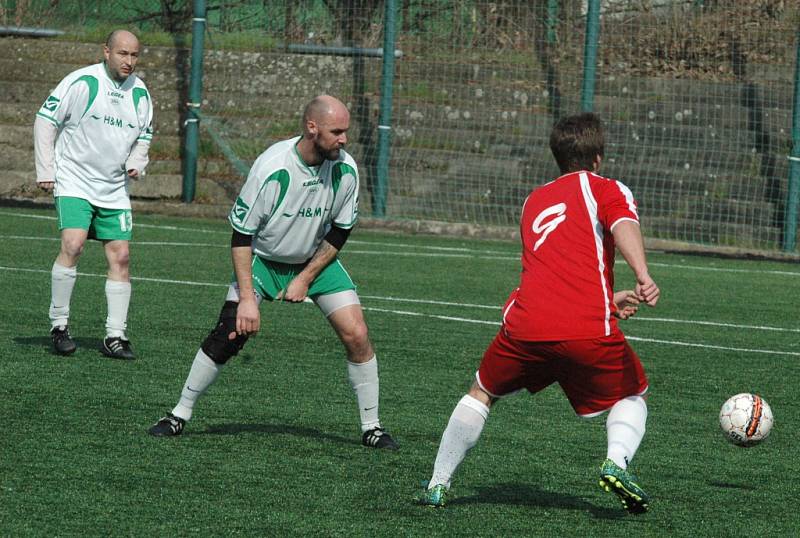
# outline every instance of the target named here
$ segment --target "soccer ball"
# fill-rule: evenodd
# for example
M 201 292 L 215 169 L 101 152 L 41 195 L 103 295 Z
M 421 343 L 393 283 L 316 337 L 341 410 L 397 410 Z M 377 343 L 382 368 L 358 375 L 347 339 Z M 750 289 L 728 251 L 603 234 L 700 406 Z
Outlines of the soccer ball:
M 719 417 L 721 428 L 729 441 L 738 446 L 749 447 L 761 442 L 769 435 L 774 422 L 771 408 L 765 400 L 756 394 L 742 393 L 731 397 L 722 406 Z

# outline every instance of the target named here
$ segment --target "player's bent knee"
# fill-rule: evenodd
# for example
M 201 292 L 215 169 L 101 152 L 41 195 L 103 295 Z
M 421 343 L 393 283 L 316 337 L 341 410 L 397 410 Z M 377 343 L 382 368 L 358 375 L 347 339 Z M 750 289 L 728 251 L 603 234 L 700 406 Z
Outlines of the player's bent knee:
M 354 323 L 342 331 L 341 332 L 341 337 L 343 341 L 348 348 L 360 348 L 369 346 L 368 330 L 366 324 L 362 322 L 363 323 Z
M 248 339 L 248 335 L 238 335 L 232 340 L 228 339 L 228 335 L 236 331 L 236 316 L 238 303 L 233 301 L 226 301 L 221 311 L 217 325 L 209 334 L 201 345 L 202 350 L 217 364 L 224 364 L 232 357 L 238 354 L 245 344 Z

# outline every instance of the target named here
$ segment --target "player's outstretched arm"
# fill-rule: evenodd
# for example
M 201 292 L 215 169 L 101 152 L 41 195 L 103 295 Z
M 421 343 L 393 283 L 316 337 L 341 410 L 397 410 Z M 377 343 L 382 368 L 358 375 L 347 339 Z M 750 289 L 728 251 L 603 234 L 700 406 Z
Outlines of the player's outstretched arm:
M 252 284 L 252 252 L 251 245 L 252 237 L 234 230 L 231 239 L 231 249 L 233 266 L 239 289 L 240 295 L 236 321 L 236 333 L 229 334 L 229 340 L 235 338 L 236 334 L 243 335 L 255 334 L 260 329 L 260 315 Z
M 613 227 L 612 232 L 617 247 L 633 271 L 637 281 L 635 292 L 639 300 L 650 306 L 655 306 L 660 296 L 660 290 L 649 274 L 640 227 L 638 223 L 627 220 L 617 222 Z

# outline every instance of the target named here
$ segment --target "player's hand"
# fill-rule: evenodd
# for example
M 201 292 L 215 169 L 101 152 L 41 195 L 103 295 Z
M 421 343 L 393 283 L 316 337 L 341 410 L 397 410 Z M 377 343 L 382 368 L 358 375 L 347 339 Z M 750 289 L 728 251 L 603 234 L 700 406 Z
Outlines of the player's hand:
M 295 277 L 289 284 L 286 289 L 281 291 L 275 299 L 296 303 L 302 302 L 306 299 L 309 285 L 305 281 L 299 278 Z
M 129 169 L 128 171 L 127 169 L 127 174 L 130 178 L 135 180 L 139 178 L 139 171 L 136 169 Z
M 260 325 L 260 315 L 257 302 L 254 298 L 248 299 L 241 298 L 237 308 L 236 325 L 236 332 L 231 332 L 228 336 L 229 340 L 233 340 L 238 335 L 252 335 L 258 332 Z
M 649 275 L 644 275 L 643 277 L 637 278 L 638 282 L 634 290 L 639 300 L 652 307 L 655 306 L 660 296 L 660 291 L 657 285 Z
M 37 184 L 39 188 L 46 192 L 51 192 L 54 188 L 55 182 L 53 181 L 38 181 Z
M 624 290 L 614 293 L 613 300 L 618 310 L 613 314 L 620 319 L 624 320 L 629 318 L 636 314 L 640 302 L 634 290 Z

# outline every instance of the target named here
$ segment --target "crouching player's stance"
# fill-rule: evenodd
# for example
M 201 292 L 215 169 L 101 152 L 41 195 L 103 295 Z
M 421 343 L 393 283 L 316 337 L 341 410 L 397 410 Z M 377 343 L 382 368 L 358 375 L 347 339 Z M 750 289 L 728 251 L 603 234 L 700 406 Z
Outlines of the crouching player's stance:
M 521 215 L 522 269 L 520 283 L 503 310 L 503 325 L 484 355 L 472 387 L 455 408 L 442 437 L 430 483 L 418 499 L 419 504 L 444 507 L 453 474 L 468 452 L 477 442 L 494 401 L 523 388 L 534 394 L 557 381 L 578 415 L 593 418 L 607 411 L 607 456 L 600 468 L 600 486 L 618 495 L 625 509 L 634 514 L 646 511 L 650 499 L 627 469 L 644 435 L 647 409 L 643 396 L 649 387 L 640 361 L 617 326 L 617 320 L 634 314 L 640 301 L 655 307 L 660 291 L 648 272 L 635 202 L 629 189 L 620 182 L 597 175 L 604 152 L 604 137 L 599 119 L 594 114 L 581 114 L 560 120 L 551 132 L 550 147 L 563 175 L 530 193 Z M 615 245 L 636 275 L 636 290 L 613 293 Z
M 197 400 L 216 379 L 223 365 L 241 350 L 249 336 L 257 332 L 260 326 L 259 304 L 263 299 L 302 302 L 309 296 L 325 315 L 346 348 L 348 376 L 359 406 L 363 446 L 394 449 L 399 446 L 382 427 L 378 415 L 379 389 L 377 360 L 371 344 L 354 284 L 337 257 L 357 219 L 358 177 L 356 162 L 343 150 L 349 125 L 349 112 L 339 100 L 329 96 L 319 96 L 306 105 L 303 117 L 303 135 L 274 144 L 256 160 L 229 216 L 233 231 L 231 246 L 235 280 L 231 285 L 217 324 L 198 350 L 176 407 L 149 429 L 153 436 L 178 436 L 190 418 Z

